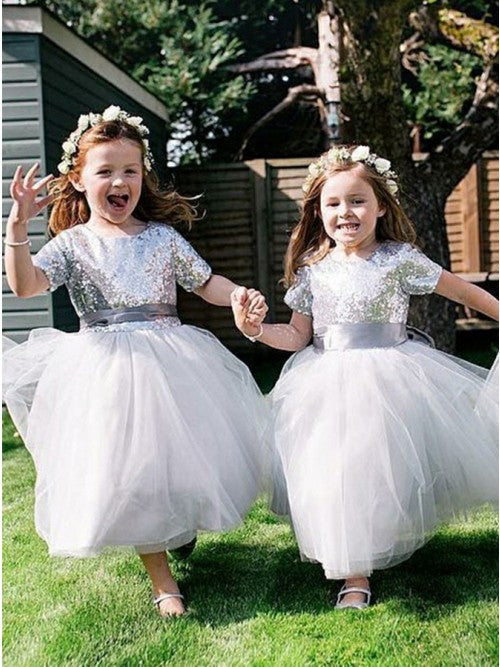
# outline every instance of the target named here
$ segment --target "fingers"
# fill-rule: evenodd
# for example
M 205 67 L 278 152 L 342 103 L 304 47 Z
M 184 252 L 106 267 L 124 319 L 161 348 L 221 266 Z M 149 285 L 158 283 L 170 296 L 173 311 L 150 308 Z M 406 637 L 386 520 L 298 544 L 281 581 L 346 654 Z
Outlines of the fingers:
M 36 173 L 37 172 L 39 167 L 39 163 L 37 161 L 28 171 L 24 179 L 24 180 L 23 184 L 25 188 L 27 188 L 31 187 Z
M 237 324 L 250 323 L 256 325 L 262 323 L 268 311 L 268 307 L 266 303 L 265 298 L 257 289 L 240 287 L 235 289 L 231 295 L 231 303 Z
M 265 297 L 259 293 L 258 296 L 253 297 L 255 298 L 250 299 L 249 307 L 249 311 L 252 312 L 256 312 L 264 308 L 266 305 Z
M 232 304 L 236 304 L 241 306 L 245 304 L 248 298 L 248 292 L 246 288 L 241 286 L 234 290 L 231 294 L 231 300 Z
M 14 198 L 19 195 L 19 189 L 21 185 L 22 171 L 22 167 L 19 165 L 16 169 L 11 183 L 10 190 L 11 197 Z
M 33 187 L 33 191 L 37 194 L 52 180 L 55 178 L 52 174 L 49 174 L 36 183 Z
M 23 180 L 23 173 L 22 166 L 19 165 L 16 169 L 10 188 L 10 193 L 13 198 L 20 197 L 24 190 L 31 189 L 36 196 L 54 177 L 51 173 L 33 185 L 33 182 L 35 175 L 39 168 L 39 163 L 35 163 L 28 171 Z
M 40 211 L 48 205 L 52 203 L 56 197 L 53 193 L 42 198 L 36 202 L 37 207 L 39 212 Z

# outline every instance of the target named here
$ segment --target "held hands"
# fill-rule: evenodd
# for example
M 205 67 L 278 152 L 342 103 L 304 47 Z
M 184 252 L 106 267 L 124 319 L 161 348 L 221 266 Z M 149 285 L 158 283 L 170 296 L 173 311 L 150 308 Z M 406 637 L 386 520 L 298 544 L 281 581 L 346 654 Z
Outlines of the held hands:
M 35 183 L 34 181 L 36 173 L 39 168 L 39 164 L 35 163 L 29 170 L 23 180 L 22 167 L 18 166 L 15 172 L 10 188 L 10 193 L 14 202 L 9 215 L 8 224 L 13 225 L 26 225 L 30 219 L 37 216 L 53 199 L 53 195 L 47 195 L 37 200 L 37 198 L 46 186 L 54 177 L 51 175 L 46 176 Z
M 236 326 L 245 336 L 256 336 L 261 329 L 261 325 L 266 315 L 268 308 L 263 295 L 256 290 L 246 288 L 241 286 L 235 289 L 231 295 L 231 304 Z

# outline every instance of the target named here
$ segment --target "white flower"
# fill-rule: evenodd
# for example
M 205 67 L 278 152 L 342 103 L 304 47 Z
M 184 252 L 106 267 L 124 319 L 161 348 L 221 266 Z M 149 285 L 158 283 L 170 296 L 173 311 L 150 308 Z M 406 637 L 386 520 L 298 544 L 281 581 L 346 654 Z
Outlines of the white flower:
M 356 162 L 357 161 L 362 161 L 367 159 L 370 153 L 369 147 L 364 145 L 360 145 L 355 148 L 351 154 L 351 160 Z
M 394 180 L 390 179 L 386 181 L 386 184 L 390 192 L 394 195 L 398 192 L 398 188 L 397 184 Z
M 118 119 L 120 115 L 121 111 L 120 107 L 112 105 L 105 109 L 102 115 L 103 120 L 106 121 L 113 121 Z
M 151 161 L 148 156 L 144 156 L 144 164 L 146 171 L 150 172 L 152 168 L 152 164 Z
M 143 120 L 143 118 L 138 116 L 127 117 L 126 122 L 131 126 L 139 128 Z
M 89 115 L 80 115 L 79 119 L 78 120 L 78 130 L 81 132 L 85 131 L 88 128 L 90 120 Z
M 65 160 L 64 160 L 58 164 L 58 171 L 62 174 L 66 174 L 69 172 L 70 168 L 70 163 L 69 163 Z
M 101 121 L 102 118 L 100 114 L 90 113 L 89 114 L 89 121 L 91 126 L 94 126 Z
M 374 165 L 376 170 L 379 174 L 383 174 L 389 170 L 391 166 L 391 165 L 390 161 L 383 158 L 376 158 Z
M 315 177 L 319 175 L 321 171 L 321 167 L 316 163 L 311 163 L 308 168 L 308 170 L 309 174 L 313 177 Z
M 326 158 L 327 165 L 337 163 L 342 161 L 346 156 L 344 152 L 341 149 L 333 148 L 328 151 Z
M 77 150 L 77 146 L 75 142 L 71 140 L 66 140 L 62 145 L 62 147 L 63 151 L 69 155 L 70 155 L 74 154 Z

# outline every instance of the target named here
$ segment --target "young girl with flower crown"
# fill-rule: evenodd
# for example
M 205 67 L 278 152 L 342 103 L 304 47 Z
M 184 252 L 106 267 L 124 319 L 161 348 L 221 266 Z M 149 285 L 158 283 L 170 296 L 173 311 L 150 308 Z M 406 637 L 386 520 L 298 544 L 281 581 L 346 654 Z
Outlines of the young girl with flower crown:
M 495 392 L 485 388 L 486 371 L 431 348 L 423 338 L 410 340 L 405 326 L 410 295 L 434 292 L 498 319 L 498 301 L 486 292 L 441 268 L 415 247 L 415 232 L 397 199 L 397 177 L 388 161 L 370 152 L 367 146 L 333 148 L 310 167 L 302 215 L 292 234 L 285 261 L 285 280 L 289 288 L 284 300 L 294 311 L 289 324 L 258 324 L 245 320 L 244 289 L 232 303 L 238 328 L 249 337 L 281 350 L 302 350 L 289 359 L 272 393 L 275 445 L 280 458 L 283 481 L 275 477 L 275 508 L 287 506 L 303 559 L 321 563 L 327 579 L 346 579 L 337 599 L 337 608 L 366 608 L 371 600 L 368 578 L 373 570 L 397 565 L 422 545 L 436 526 L 473 506 L 498 498 Z M 313 345 L 305 348 L 312 334 Z
M 70 334 L 48 328 L 32 331 L 26 343 L 14 345 L 4 354 L 4 400 L 33 457 L 37 472 L 35 511 L 36 528 L 54 556 L 92 556 L 111 546 L 135 546 L 150 576 L 156 605 L 162 616 L 183 614 L 182 596 L 170 572 L 165 551 L 192 542 L 198 530 L 223 531 L 240 523 L 260 489 L 265 457 L 260 444 L 267 415 L 259 391 L 248 370 L 207 331 L 181 324 L 176 313 L 176 283 L 216 305 L 229 306 L 234 283 L 212 274 L 209 266 L 171 225 L 180 221 L 192 222 L 195 212 L 190 203 L 173 191 L 162 192 L 152 169 L 152 158 L 141 118 L 132 117 L 115 106 L 101 114 L 81 116 L 76 130 L 64 144 L 58 179 L 49 175 L 35 183 L 37 164 L 24 175 L 18 166 L 10 189 L 14 203 L 7 223 L 5 260 L 9 285 L 17 296 L 30 297 L 66 284 L 81 323 L 80 332 Z M 50 223 L 54 237 L 32 258 L 29 251 L 28 221 L 52 202 Z M 247 306 L 259 320 L 267 310 L 262 296 L 252 289 Z M 51 180 L 49 196 L 42 192 Z

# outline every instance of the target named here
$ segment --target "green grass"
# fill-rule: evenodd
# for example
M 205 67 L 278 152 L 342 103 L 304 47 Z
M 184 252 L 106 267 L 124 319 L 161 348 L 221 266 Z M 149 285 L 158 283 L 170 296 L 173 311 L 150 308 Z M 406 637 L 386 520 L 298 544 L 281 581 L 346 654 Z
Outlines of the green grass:
M 229 534 L 202 536 L 190 562 L 175 566 L 180 586 L 188 601 L 190 613 L 178 620 L 162 621 L 151 606 L 148 580 L 136 555 L 125 551 L 87 560 L 47 558 L 45 544 L 36 535 L 33 524 L 33 496 L 34 472 L 31 460 L 7 417 L 4 426 L 4 483 L 3 620 L 4 666 L 119 666 L 124 667 L 168 665 L 179 667 L 280 665 L 294 667 L 314 665 L 404 667 L 484 666 L 497 664 L 497 558 L 496 517 L 489 509 L 476 514 L 470 522 L 446 527 L 408 561 L 396 568 L 374 574 L 372 584 L 376 597 L 374 606 L 364 613 L 333 611 L 332 600 L 337 586 L 325 582 L 319 566 L 300 562 L 290 527 L 271 516 L 262 502 L 257 503 L 244 525 Z

